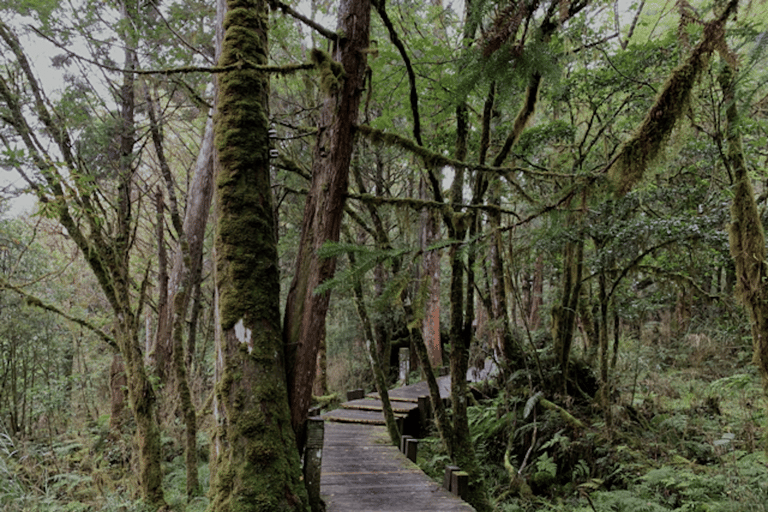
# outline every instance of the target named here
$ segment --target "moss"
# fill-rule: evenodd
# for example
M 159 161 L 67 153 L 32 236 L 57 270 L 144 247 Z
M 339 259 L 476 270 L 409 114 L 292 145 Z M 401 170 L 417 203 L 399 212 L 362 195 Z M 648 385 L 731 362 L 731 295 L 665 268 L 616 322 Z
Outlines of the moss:
M 334 61 L 328 53 L 314 47 L 310 53 L 310 59 L 315 65 L 320 74 L 320 88 L 325 94 L 330 95 L 337 93 L 341 88 L 346 75 L 343 66 L 338 62 Z
M 688 108 L 693 88 L 708 65 L 713 51 L 719 46 L 724 34 L 725 18 L 709 23 L 704 32 L 704 36 L 687 61 L 673 71 L 657 96 L 655 102 L 636 131 L 622 147 L 617 157 L 609 169 L 609 176 L 614 185 L 617 195 L 624 195 L 638 183 L 649 166 L 657 160 L 667 140 L 679 119 L 683 117 Z
M 216 476 L 212 483 L 210 510 L 218 512 L 306 510 L 306 491 L 303 486 L 296 443 L 291 426 L 282 354 L 279 311 L 279 280 L 269 170 L 268 78 L 264 70 L 237 66 L 220 75 L 215 125 L 218 168 L 216 181 L 217 211 L 216 265 L 220 320 L 223 335 L 220 341 L 223 364 L 216 392 L 221 422 L 217 430 L 221 450 L 216 461 Z M 220 66 L 246 62 L 261 65 L 267 63 L 267 3 L 253 0 L 229 0 L 226 28 Z M 233 328 L 239 324 L 250 333 L 249 343 L 243 343 Z

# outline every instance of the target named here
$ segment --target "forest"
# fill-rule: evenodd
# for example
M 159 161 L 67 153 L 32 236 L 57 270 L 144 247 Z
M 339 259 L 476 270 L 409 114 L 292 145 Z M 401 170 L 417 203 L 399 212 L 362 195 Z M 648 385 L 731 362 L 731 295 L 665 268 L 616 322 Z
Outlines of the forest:
M 430 386 L 434 420 L 417 460 L 423 471 L 441 481 L 445 464 L 456 464 L 470 475 L 468 500 L 477 511 L 768 511 L 768 266 L 764 224 L 768 221 L 768 7 L 763 0 L 154 0 L 0 0 L 0 471 L 0 509 L 10 512 L 322 511 L 308 496 L 301 467 L 309 411 L 333 409 L 352 388 L 381 393 L 391 440 L 400 439 L 386 390 L 422 379 Z M 498 370 L 491 379 L 469 385 L 466 374 L 489 363 Z M 435 378 L 451 374 L 450 407 L 440 401 Z M 407 349 L 410 374 L 400 378 L 400 349 Z

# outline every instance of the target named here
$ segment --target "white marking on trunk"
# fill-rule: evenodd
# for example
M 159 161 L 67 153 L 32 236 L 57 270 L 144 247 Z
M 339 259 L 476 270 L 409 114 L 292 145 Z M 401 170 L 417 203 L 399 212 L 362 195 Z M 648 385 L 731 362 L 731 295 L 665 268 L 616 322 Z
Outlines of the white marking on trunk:
M 249 355 L 253 350 L 252 337 L 252 331 L 244 326 L 244 322 L 241 318 L 235 326 L 235 335 L 240 342 L 247 344 L 248 348 Z

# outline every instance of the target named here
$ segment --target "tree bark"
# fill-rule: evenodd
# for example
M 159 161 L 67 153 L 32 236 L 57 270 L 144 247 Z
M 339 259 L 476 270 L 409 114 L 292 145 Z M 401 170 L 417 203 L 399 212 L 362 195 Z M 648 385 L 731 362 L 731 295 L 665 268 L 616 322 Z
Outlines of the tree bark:
M 425 251 L 422 260 L 421 270 L 424 274 L 424 282 L 423 286 L 427 286 L 424 316 L 422 324 L 423 339 L 427 347 L 430 364 L 434 367 L 442 367 L 443 361 L 440 334 L 440 265 L 441 255 L 439 250 L 425 250 L 440 237 L 440 227 L 437 213 L 433 209 L 426 208 L 421 211 L 420 217 L 421 221 L 419 239 L 420 250 Z M 422 179 L 419 187 L 420 193 L 420 199 L 428 200 L 428 196 L 426 180 Z
M 217 426 L 214 449 L 216 467 L 209 510 L 217 512 L 246 511 L 307 510 L 308 498 L 301 477 L 300 461 L 290 420 L 280 326 L 278 261 L 269 170 L 268 76 L 264 72 L 251 69 L 235 69 L 220 75 L 215 128 L 215 142 L 218 153 L 216 183 L 217 202 L 216 271 L 217 313 L 220 330 L 216 348 L 217 370 L 214 409 Z M 224 35 L 219 65 L 226 66 L 245 58 L 258 64 L 267 64 L 269 12 L 266 1 L 228 0 L 224 23 Z
M 325 101 L 319 123 L 317 141 L 313 156 L 312 183 L 305 207 L 295 273 L 288 294 L 285 311 L 284 338 L 288 367 L 288 381 L 293 427 L 301 444 L 311 398 L 319 340 L 325 331 L 325 319 L 330 297 L 330 293 L 314 294 L 315 287 L 334 275 L 336 263 L 334 258 L 320 260 L 315 253 L 327 241 L 338 241 L 346 193 L 356 125 L 366 66 L 366 50 L 369 44 L 370 0 L 342 0 L 339 7 L 339 33 L 343 35 L 337 41 L 334 56 L 342 65 L 345 75 L 342 84 L 335 82 L 329 71 L 321 72 L 321 79 L 330 93 Z
M 736 293 L 738 298 L 749 312 L 753 342 L 753 362 L 758 368 L 761 375 L 764 393 L 768 395 L 768 291 L 765 284 L 768 268 L 766 261 L 766 244 L 764 231 L 757 206 L 739 131 L 740 117 L 735 102 L 736 78 L 732 69 L 726 66 L 720 77 L 720 84 L 723 91 L 727 122 L 726 131 L 727 151 L 724 160 L 734 176 L 733 202 L 731 208 L 731 223 L 729 235 L 730 251 L 736 267 L 737 284 Z M 768 444 L 764 447 L 768 452 Z
M 558 372 L 557 383 L 564 395 L 567 395 L 567 375 L 574 330 L 575 329 L 579 298 L 581 291 L 581 281 L 583 262 L 583 241 L 569 241 L 565 245 L 563 260 L 563 270 L 562 293 L 560 301 L 552 310 L 552 334 L 554 342 L 554 348 L 555 364 Z M 570 227 L 575 227 L 572 221 Z

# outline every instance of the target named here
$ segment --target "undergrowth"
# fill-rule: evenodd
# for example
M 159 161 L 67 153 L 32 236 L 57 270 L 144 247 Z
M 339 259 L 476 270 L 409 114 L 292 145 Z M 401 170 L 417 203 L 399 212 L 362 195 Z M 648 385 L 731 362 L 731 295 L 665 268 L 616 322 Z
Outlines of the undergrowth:
M 106 425 L 95 425 L 87 434 L 77 438 L 63 437 L 46 442 L 19 442 L 0 432 L 0 511 L 9 512 L 151 512 L 142 502 L 134 499 L 135 491 L 128 483 L 133 481 L 131 463 L 128 457 L 130 438 L 106 440 Z M 170 460 L 166 461 L 164 487 L 166 500 L 174 511 L 203 512 L 208 507 L 208 498 L 201 496 L 186 502 L 186 472 L 182 455 L 176 455 Z M 201 433 L 198 440 L 202 463 L 199 468 L 200 485 L 207 490 L 209 479 L 207 456 L 208 434 Z M 170 455 L 179 451 L 172 440 L 167 439 L 166 450 Z
M 552 393 L 539 384 L 527 385 L 525 377 L 514 373 L 476 393 L 476 402 L 469 412 L 474 444 L 496 510 L 505 512 L 524 511 L 600 512 L 604 511 L 651 512 L 673 511 L 686 512 L 725 511 L 768 512 L 768 465 L 762 433 L 766 426 L 766 402 L 755 367 L 749 365 L 749 339 L 735 343 L 729 338 L 690 333 L 665 346 L 651 342 L 624 338 L 614 373 L 610 428 L 606 426 L 606 415 L 596 400 L 586 401 Z M 449 459 L 438 439 L 430 438 L 421 443 L 420 466 L 439 482 Z M 545 398 L 579 419 L 586 427 L 580 428 L 567 421 L 557 408 L 542 407 Z

